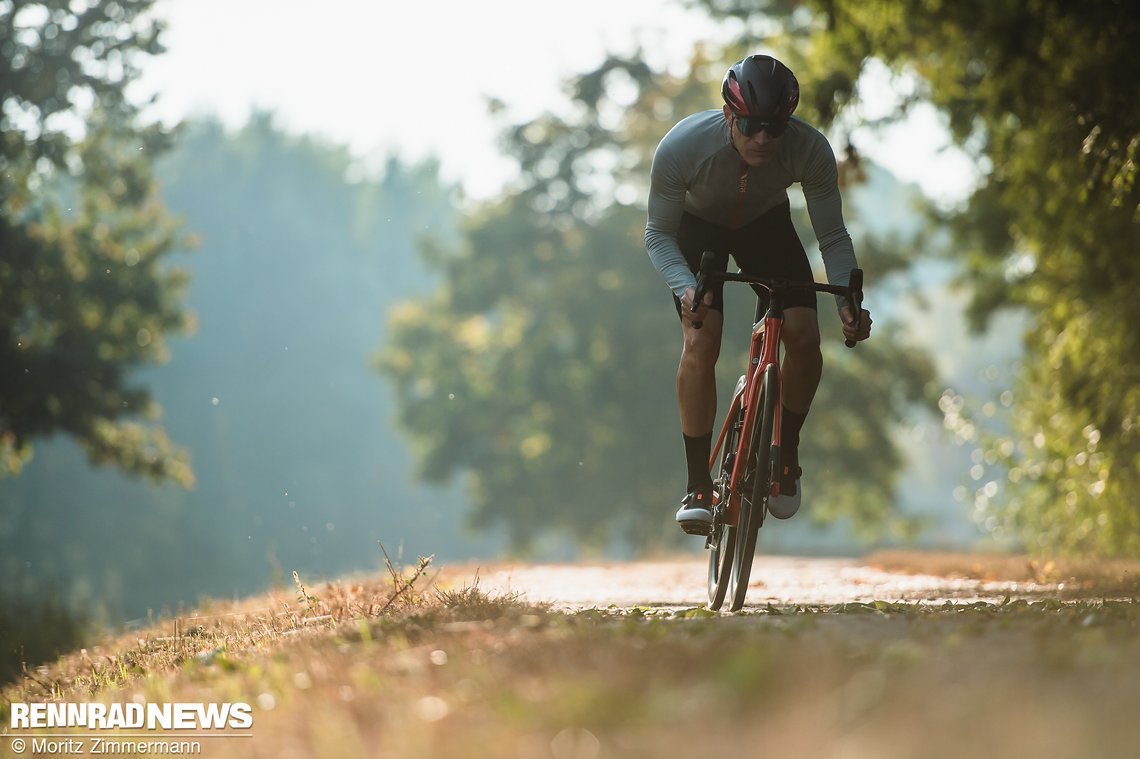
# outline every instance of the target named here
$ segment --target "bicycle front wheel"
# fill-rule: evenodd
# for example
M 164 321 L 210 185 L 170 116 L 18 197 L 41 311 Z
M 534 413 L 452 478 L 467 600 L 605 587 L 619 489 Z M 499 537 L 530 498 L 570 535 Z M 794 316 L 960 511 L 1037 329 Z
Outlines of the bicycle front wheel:
M 729 586 L 731 598 L 730 611 L 737 611 L 743 607 L 747 592 L 759 529 L 762 525 L 771 487 L 770 459 L 774 437 L 776 414 L 778 410 L 776 366 L 768 366 L 762 378 L 758 403 L 760 418 L 754 426 L 752 441 L 749 452 L 749 473 L 741 500 L 740 516 L 737 528 Z
M 719 495 L 719 499 L 714 514 L 713 531 L 708 540 L 709 557 L 708 572 L 708 608 L 715 611 L 720 609 L 727 594 L 735 548 L 737 529 L 726 521 L 727 502 L 729 498 L 732 469 L 739 445 L 741 429 L 743 422 L 743 410 L 739 409 L 730 415 L 730 428 L 716 469 L 712 473 Z
M 728 524 L 714 525 L 714 533 L 709 540 L 709 566 L 708 585 L 709 597 L 708 608 L 714 611 L 719 610 L 723 604 L 729 588 L 732 564 L 735 551 L 737 528 Z

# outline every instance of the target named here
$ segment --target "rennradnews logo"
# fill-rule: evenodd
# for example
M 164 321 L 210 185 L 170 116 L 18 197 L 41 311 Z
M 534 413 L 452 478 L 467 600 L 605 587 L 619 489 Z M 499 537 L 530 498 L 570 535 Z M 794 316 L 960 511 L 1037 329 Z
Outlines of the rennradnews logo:
M 176 730 L 197 730 L 250 729 L 253 724 L 252 707 L 246 703 L 125 703 L 38 703 L 11 703 L 10 729 L 78 728 L 90 730 L 115 729 Z

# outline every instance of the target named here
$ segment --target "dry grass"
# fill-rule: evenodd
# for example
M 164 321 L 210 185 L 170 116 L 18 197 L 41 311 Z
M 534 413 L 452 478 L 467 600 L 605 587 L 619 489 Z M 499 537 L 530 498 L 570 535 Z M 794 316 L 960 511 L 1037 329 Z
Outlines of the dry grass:
M 114 636 L 93 647 L 64 656 L 53 666 L 36 667 L 19 683 L 4 690 L 4 702 L 62 700 L 93 696 L 109 688 L 127 688 L 142 679 L 152 679 L 194 664 L 226 664 L 242 657 L 274 651 L 297 642 L 317 638 L 346 625 L 406 612 L 425 605 L 424 593 L 416 583 L 426 584 L 425 575 L 431 565 L 431 558 L 421 558 L 415 567 L 399 571 L 388 562 L 388 576 L 372 580 L 351 580 L 323 583 L 312 593 L 294 571 L 294 593 L 275 592 L 235 602 L 209 602 L 199 610 L 154 624 L 144 629 Z

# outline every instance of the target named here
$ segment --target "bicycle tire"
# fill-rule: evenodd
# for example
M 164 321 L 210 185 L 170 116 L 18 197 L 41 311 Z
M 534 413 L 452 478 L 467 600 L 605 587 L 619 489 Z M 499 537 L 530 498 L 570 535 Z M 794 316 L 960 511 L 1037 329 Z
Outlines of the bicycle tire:
M 728 592 L 737 531 L 735 526 L 728 524 L 722 518 L 714 520 L 713 528 L 714 532 L 709 539 L 708 592 L 709 599 L 708 609 L 716 611 L 720 609 Z M 740 434 L 739 425 L 743 418 L 743 410 L 737 410 L 733 424 L 721 453 L 714 480 L 719 480 L 720 506 L 725 506 L 730 495 L 728 485 L 731 481 L 732 462 L 739 446 Z
M 730 611 L 738 611 L 744 606 L 759 529 L 762 525 L 768 498 L 771 491 L 771 480 L 769 462 L 774 435 L 775 415 L 777 411 L 777 383 L 776 368 L 770 365 L 765 371 L 761 383 L 758 405 L 762 413 L 759 422 L 754 426 L 752 442 L 749 453 L 752 475 L 751 493 L 747 487 L 742 498 L 730 578 Z

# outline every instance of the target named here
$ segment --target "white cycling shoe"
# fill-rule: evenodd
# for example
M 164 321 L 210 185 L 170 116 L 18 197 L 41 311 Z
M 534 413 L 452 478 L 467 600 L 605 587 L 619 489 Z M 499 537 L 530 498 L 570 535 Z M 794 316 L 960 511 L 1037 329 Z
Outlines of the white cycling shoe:
M 689 493 L 682 499 L 681 506 L 676 515 L 676 520 L 684 532 L 688 534 L 706 536 L 710 533 L 713 520 L 712 508 L 714 501 L 713 491 L 704 491 L 699 490 Z
M 778 519 L 788 519 L 795 515 L 800 507 L 802 496 L 801 476 L 803 471 L 797 466 L 794 473 L 794 480 L 792 471 L 785 469 L 785 475 L 781 480 L 780 495 L 769 499 L 768 506 L 768 513 Z

